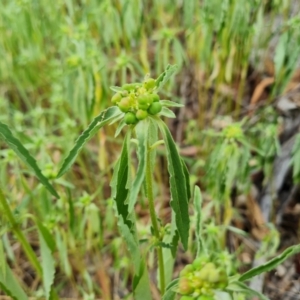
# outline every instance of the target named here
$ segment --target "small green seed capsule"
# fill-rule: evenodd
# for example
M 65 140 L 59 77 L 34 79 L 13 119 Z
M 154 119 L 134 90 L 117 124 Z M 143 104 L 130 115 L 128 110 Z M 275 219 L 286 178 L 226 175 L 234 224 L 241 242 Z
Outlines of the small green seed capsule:
M 142 120 L 148 117 L 148 112 L 146 110 L 142 110 L 140 109 L 136 112 L 136 116 L 138 120 Z
M 220 279 L 220 272 L 216 269 L 210 269 L 208 274 L 207 281 L 211 283 L 217 283 Z
M 148 109 L 148 113 L 152 115 L 154 115 L 158 113 L 162 110 L 162 106 L 159 102 L 156 102 L 152 103 Z
M 125 123 L 128 125 L 132 124 L 136 124 L 138 121 L 138 120 L 133 112 L 127 112 L 124 118 Z
M 148 90 L 148 89 L 152 89 L 156 86 L 156 82 L 155 79 L 151 78 L 148 78 L 144 83 L 145 88 Z
M 134 90 L 142 84 L 140 83 L 131 83 L 129 84 L 124 84 L 122 87 L 122 89 L 129 91 L 133 91 Z
M 205 281 L 206 281 L 210 270 L 206 268 L 202 268 L 201 270 L 197 272 L 197 275 L 200 280 Z
M 195 299 L 200 300 L 214 300 L 215 299 L 213 295 L 202 295 L 197 298 Z
M 111 100 L 113 104 L 116 104 L 120 102 L 122 98 L 122 95 L 120 93 L 116 93 L 115 96 L 114 94 Z
M 209 260 L 209 256 L 205 255 L 202 256 L 197 258 L 196 258 L 192 264 L 195 270 L 200 270 Z
M 152 95 L 144 94 L 142 96 L 141 94 L 138 98 L 138 103 L 144 105 L 146 105 L 147 103 L 148 106 L 152 104 L 153 100 L 151 96 Z
M 188 296 L 183 296 L 179 299 L 182 300 L 194 300 L 194 297 Z
M 128 109 L 129 111 L 131 105 L 130 102 L 130 98 L 128 97 L 124 97 L 126 98 L 122 98 L 120 102 L 118 104 L 119 109 L 123 112 L 128 112 Z
M 214 263 L 210 262 L 208 262 L 205 266 L 206 269 L 216 269 L 216 265 Z
M 187 295 L 193 293 L 194 289 L 190 284 L 189 280 L 188 279 L 183 277 L 184 278 L 180 278 L 178 285 L 179 293 L 185 295 Z
M 193 266 L 190 264 L 186 265 L 180 272 L 180 277 L 183 277 L 193 272 L 194 270 Z
M 159 102 L 160 98 L 158 94 L 154 93 L 152 94 L 151 95 L 153 103 L 154 102 Z

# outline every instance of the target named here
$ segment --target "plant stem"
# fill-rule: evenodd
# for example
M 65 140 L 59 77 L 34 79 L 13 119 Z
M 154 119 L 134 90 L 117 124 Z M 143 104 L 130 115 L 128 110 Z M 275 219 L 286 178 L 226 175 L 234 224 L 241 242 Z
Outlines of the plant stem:
M 147 194 L 149 203 L 149 207 L 152 225 L 154 234 L 157 240 L 160 241 L 160 235 L 154 203 L 153 188 L 152 182 L 153 180 L 152 176 L 151 159 L 151 150 L 148 144 L 147 160 L 146 165 L 146 178 Z M 162 248 L 163 247 L 159 246 L 157 248 L 158 261 L 160 278 L 160 290 L 162 295 L 164 294 L 165 288 L 165 277 L 164 264 Z
M 37 258 L 35 253 L 20 228 L 19 225 L 15 219 L 13 214 L 8 204 L 1 188 L 0 189 L 0 202 L 3 208 L 4 212 L 4 214 L 7 218 L 11 225 L 13 231 L 23 248 L 26 255 L 31 263 L 35 269 L 39 277 L 42 277 L 42 269 L 40 264 Z

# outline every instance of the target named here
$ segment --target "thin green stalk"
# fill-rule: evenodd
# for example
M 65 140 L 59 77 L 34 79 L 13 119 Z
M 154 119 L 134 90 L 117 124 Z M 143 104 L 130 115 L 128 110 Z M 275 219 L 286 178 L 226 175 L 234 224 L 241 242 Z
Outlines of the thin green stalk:
M 146 168 L 146 179 L 147 193 L 149 204 L 150 213 L 153 230 L 155 236 L 158 241 L 160 241 L 160 235 L 159 230 L 155 208 L 154 204 L 153 187 L 152 181 L 153 181 L 152 175 L 151 160 L 151 149 L 148 145 L 147 159 Z M 161 294 L 164 294 L 165 288 L 165 277 L 164 264 L 162 247 L 158 245 L 157 250 L 158 260 L 160 279 L 160 286 Z
M 20 228 L 19 225 L 15 219 L 11 210 L 8 204 L 1 188 L 0 189 L 0 202 L 2 206 L 4 211 L 4 215 L 6 216 L 10 223 L 13 231 L 23 248 L 26 255 L 33 266 L 36 270 L 38 276 L 42 277 L 42 269 L 40 264 L 37 258 L 35 253 Z

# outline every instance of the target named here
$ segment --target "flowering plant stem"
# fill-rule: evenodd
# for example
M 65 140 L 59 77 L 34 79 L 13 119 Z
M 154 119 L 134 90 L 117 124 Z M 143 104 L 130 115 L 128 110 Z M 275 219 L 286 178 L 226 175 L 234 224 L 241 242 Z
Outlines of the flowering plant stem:
M 158 243 L 159 241 L 160 243 L 160 234 L 155 209 L 153 191 L 152 180 L 153 180 L 152 176 L 151 157 L 151 149 L 149 143 L 148 144 L 148 148 L 146 166 L 146 179 L 147 193 L 149 204 L 149 208 L 151 220 L 155 237 Z M 165 277 L 164 264 L 162 247 L 158 245 L 157 249 L 158 263 L 159 266 L 160 288 L 162 296 L 164 294 L 165 286 Z

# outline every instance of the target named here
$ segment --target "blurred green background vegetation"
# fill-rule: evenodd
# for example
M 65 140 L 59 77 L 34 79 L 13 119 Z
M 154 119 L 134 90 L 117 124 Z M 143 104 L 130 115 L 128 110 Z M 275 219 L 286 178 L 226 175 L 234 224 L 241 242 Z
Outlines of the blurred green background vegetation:
M 245 194 L 249 189 L 252 146 L 261 150 L 255 160 L 255 167 L 267 171 L 276 152 L 278 115 L 268 104 L 288 86 L 296 69 L 300 51 L 299 15 L 295 14 L 294 2 L 287 0 L 155 0 L 151 1 L 133 0 L 0 0 L 0 121 L 8 125 L 37 160 L 47 178 L 54 178 L 62 160 L 72 146 L 74 140 L 98 113 L 109 106 L 112 93 L 108 86 L 140 81 L 149 72 L 155 79 L 168 64 L 178 64 L 178 74 L 165 89 L 161 98 L 170 99 L 186 105 L 184 109 L 176 111 L 177 121 L 168 121 L 192 174 L 192 183 L 199 182 L 213 199 L 229 198 L 233 183 L 238 177 L 241 189 Z M 38 218 L 52 233 L 56 243 L 57 272 L 55 284 L 59 296 L 94 298 L 101 296 L 105 299 L 130 299 L 131 269 L 125 247 L 117 231 L 109 185 L 113 163 L 119 154 L 122 137 L 113 138 L 115 127 L 111 126 L 101 131 L 82 152 L 71 171 L 61 179 L 52 180 L 62 198 L 56 201 L 37 181 L 26 166 L 4 144 L 0 144 L 0 181 L 12 208 L 28 239 L 37 251 L 39 247 L 32 216 Z M 243 122 L 246 137 L 241 139 L 252 145 L 236 143 L 228 150 L 220 149 L 221 144 L 211 153 L 216 137 L 205 130 L 220 123 L 238 121 L 247 115 L 256 83 L 251 78 L 253 72 L 258 80 L 268 76 L 275 79 L 268 91 L 267 111 L 262 108 L 257 114 L 260 122 L 256 128 L 248 121 Z M 42 288 L 10 230 L 9 224 L 1 217 L 1 249 L 29 295 L 38 296 L 43 294 Z M 167 177 L 161 169 L 165 164 L 162 160 L 155 171 L 158 205 L 161 218 L 168 219 L 168 208 Z M 147 209 L 141 200 L 137 208 L 142 234 L 149 235 Z M 231 159 L 228 165 L 215 159 L 221 154 Z M 192 242 L 185 260 L 193 258 L 195 248 Z M 226 221 L 228 225 L 233 213 L 229 207 Z M 192 151 L 191 155 L 185 154 L 184 149 Z M 221 137 L 231 139 L 226 132 Z M 150 266 L 155 259 L 150 254 Z M 221 185 L 225 177 L 227 186 Z M 171 267 L 169 278 L 174 273 Z

